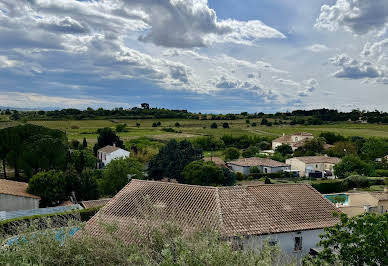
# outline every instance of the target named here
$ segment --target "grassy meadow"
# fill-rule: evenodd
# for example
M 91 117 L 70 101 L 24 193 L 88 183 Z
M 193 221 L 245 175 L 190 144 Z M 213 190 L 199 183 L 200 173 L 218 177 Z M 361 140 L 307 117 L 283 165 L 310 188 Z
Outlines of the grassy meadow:
M 220 137 L 226 134 L 238 136 L 243 135 L 254 135 L 267 136 L 275 138 L 283 134 L 281 133 L 289 134 L 299 132 L 308 132 L 317 136 L 322 132 L 329 131 L 341 134 L 345 136 L 380 137 L 388 138 L 388 125 L 374 124 L 336 123 L 321 125 L 274 125 L 270 127 L 266 126 L 259 126 L 253 127 L 249 124 L 247 124 L 245 119 L 235 120 L 205 120 L 175 119 L 141 119 L 127 120 L 108 119 L 104 120 L 71 120 L 49 121 L 27 121 L 30 123 L 64 131 L 66 132 L 69 140 L 76 139 L 82 141 L 85 137 L 90 145 L 95 143 L 97 139 L 97 129 L 105 127 L 109 127 L 113 129 L 119 124 L 127 124 L 126 132 L 121 132 L 117 134 L 125 141 L 140 137 L 148 137 L 160 140 L 167 140 L 173 138 L 181 139 L 202 136 L 213 136 Z M 0 122 L 0 128 L 18 125 L 22 122 L 9 121 L 6 117 L 1 117 Z M 179 133 L 163 131 L 163 128 L 173 128 Z M 217 122 L 218 128 L 216 129 L 209 128 L 213 122 Z M 153 122 L 161 122 L 161 126 L 157 127 L 152 127 Z M 250 123 L 255 122 L 260 125 L 260 119 L 251 119 Z M 223 128 L 222 125 L 225 122 L 229 123 L 230 128 Z M 175 127 L 176 122 L 180 123 L 180 127 Z M 135 125 L 140 122 L 139 128 Z

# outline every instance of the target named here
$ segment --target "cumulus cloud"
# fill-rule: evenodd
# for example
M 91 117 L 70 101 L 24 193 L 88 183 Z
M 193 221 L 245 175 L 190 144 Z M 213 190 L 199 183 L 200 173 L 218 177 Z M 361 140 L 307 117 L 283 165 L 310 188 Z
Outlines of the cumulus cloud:
M 329 49 L 326 45 L 320 44 L 314 44 L 312 45 L 305 48 L 305 49 L 312 52 L 317 53 L 328 51 Z
M 10 68 L 15 66 L 19 63 L 17 61 L 8 59 L 6 56 L 1 56 L 0 54 L 0 68 Z
M 366 61 L 360 62 L 352 58 L 345 54 L 340 54 L 329 59 L 330 63 L 341 68 L 337 72 L 333 73 L 333 76 L 338 78 L 355 79 L 376 78 L 382 75 L 378 68 L 371 63 Z
M 373 31 L 380 30 L 387 27 L 388 19 L 388 1 L 384 0 L 337 0 L 335 4 L 331 6 L 329 5 L 324 5 L 321 7 L 321 11 L 315 25 L 316 28 L 325 29 L 332 31 L 343 29 L 361 35 Z
M 315 91 L 318 87 L 319 86 L 319 82 L 315 79 L 311 78 L 311 79 L 304 80 L 302 83 L 302 89 L 298 91 L 298 95 L 302 97 L 305 97 L 311 95 L 311 93 Z

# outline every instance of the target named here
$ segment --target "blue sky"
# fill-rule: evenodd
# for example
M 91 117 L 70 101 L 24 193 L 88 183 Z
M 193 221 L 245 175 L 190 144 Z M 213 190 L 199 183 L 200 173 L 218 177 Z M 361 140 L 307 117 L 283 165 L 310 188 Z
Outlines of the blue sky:
M 202 112 L 226 113 L 231 112 L 272 112 L 298 109 L 333 108 L 342 110 L 361 109 L 388 111 L 388 0 L 365 1 L 351 0 L 243 0 L 112 0 L 90 1 L 62 0 L 0 0 L 0 106 L 11 106 L 20 108 L 67 107 L 83 108 L 90 107 L 134 107 L 145 101 L 154 106 Z

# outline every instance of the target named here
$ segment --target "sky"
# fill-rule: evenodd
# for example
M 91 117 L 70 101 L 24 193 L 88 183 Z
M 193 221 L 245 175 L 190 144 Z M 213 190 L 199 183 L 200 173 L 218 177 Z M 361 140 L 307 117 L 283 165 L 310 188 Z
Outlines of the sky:
M 331 108 L 346 111 L 354 109 L 388 111 L 388 0 L 380 0 L 190 0 L 0 0 L 0 105 L 21 108 L 98 108 L 133 107 L 147 101 L 151 106 L 202 112 L 222 113 L 291 111 L 297 109 Z

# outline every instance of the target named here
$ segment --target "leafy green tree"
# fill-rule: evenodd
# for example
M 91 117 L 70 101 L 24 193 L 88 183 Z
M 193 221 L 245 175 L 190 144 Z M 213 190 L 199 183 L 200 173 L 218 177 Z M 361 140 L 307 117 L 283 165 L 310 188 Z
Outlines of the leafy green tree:
M 217 123 L 213 122 L 213 124 L 212 122 L 210 127 L 213 129 L 217 129 L 218 127 Z
M 148 176 L 152 179 L 159 180 L 166 177 L 176 180 L 181 183 L 183 182 L 183 177 L 181 173 L 186 165 L 193 161 L 199 160 L 202 156 L 202 151 L 194 147 L 190 141 L 184 140 L 178 143 L 174 138 L 167 143 L 167 145 L 160 148 L 159 153 L 152 157 L 149 163 L 148 172 Z
M 222 168 L 224 179 L 223 184 L 221 185 L 226 186 L 233 186 L 235 183 L 237 178 L 235 173 L 230 170 L 227 168 Z
M 229 123 L 225 122 L 222 124 L 223 128 L 229 128 Z
M 127 124 L 123 123 L 125 124 L 120 124 L 116 125 L 116 132 L 125 132 L 126 130 Z
M 86 138 L 84 136 L 83 140 L 82 147 L 84 149 L 86 149 L 88 145 Z
M 313 156 L 321 153 L 324 151 L 324 147 L 325 141 L 323 138 L 313 138 L 315 139 L 310 139 L 306 141 L 302 147 L 300 147 L 294 152 L 294 156 L 298 157 L 299 156 Z
M 245 158 L 248 158 L 256 156 L 256 155 L 259 151 L 259 148 L 255 146 L 250 146 L 250 147 L 242 152 L 242 156 Z
M 228 161 L 238 159 L 240 156 L 240 152 L 237 148 L 231 147 L 224 150 L 224 152 L 225 160 Z
M 353 174 L 353 173 L 361 175 L 370 176 L 374 173 L 374 171 L 373 167 L 369 164 L 363 161 L 358 157 L 353 155 L 349 155 L 342 158 L 341 162 L 335 165 L 334 167 L 334 171 L 335 175 L 341 178 L 347 177 Z
M 377 138 L 374 137 L 367 139 L 363 146 L 361 150 L 361 157 L 367 160 L 373 161 L 377 158 L 381 158 L 388 154 L 388 142 L 380 138 Z
M 187 184 L 200 185 L 212 186 L 223 185 L 224 181 L 224 175 L 222 169 L 216 166 L 214 163 L 215 162 L 199 160 L 198 161 L 194 161 L 190 163 L 186 166 L 182 172 L 183 182 Z
M 387 250 L 388 242 L 388 212 L 381 215 L 366 213 L 364 214 L 350 218 L 343 214 L 335 214 L 340 217 L 340 223 L 332 227 L 325 228 L 319 244 L 323 249 L 316 258 L 310 258 L 306 260 L 315 265 L 388 265 L 388 254 Z
M 179 122 L 176 122 L 175 125 L 175 127 L 180 127 L 181 126 Z
M 348 141 L 338 141 L 340 142 L 336 142 L 333 147 L 329 148 L 327 152 L 328 155 L 334 157 L 339 157 L 341 158 L 348 155 L 357 155 L 358 153 L 357 145 L 352 142 Z
M 120 148 L 125 149 L 125 145 L 124 145 L 122 140 L 118 137 L 112 129 L 105 127 L 107 128 L 103 128 L 96 130 L 99 135 L 97 139 L 97 143 L 95 145 L 93 149 L 95 155 L 97 154 L 97 150 L 106 146 L 115 144 L 116 146 Z
M 70 145 L 69 145 L 71 149 L 73 149 L 78 150 L 79 148 L 80 143 L 79 141 L 74 139 L 75 140 L 71 140 Z
M 333 132 L 322 132 L 319 136 L 319 137 L 324 138 L 327 144 L 331 144 L 331 145 L 336 143 L 337 142 L 341 141 L 345 141 L 345 137 L 339 134 L 337 134 Z
M 80 151 L 72 151 L 70 157 L 71 155 L 71 162 L 76 170 L 80 172 L 86 167 L 87 168 L 92 168 L 92 169 L 96 167 L 97 160 L 93 153 L 87 150 L 84 150 Z M 83 162 L 81 162 L 81 154 L 83 157 Z
M 122 158 L 116 159 L 111 161 L 107 166 L 103 174 L 102 178 L 99 182 L 100 191 L 105 195 L 114 195 L 122 189 L 131 179 L 131 178 L 142 179 L 144 178 L 142 170 L 143 170 L 143 166 L 137 159 L 133 158 Z
M 281 145 L 277 147 L 276 147 L 275 151 L 278 152 L 284 156 L 288 155 L 293 153 L 292 147 L 291 146 L 286 144 L 283 144 Z
M 220 139 L 213 136 L 207 136 L 203 137 L 195 138 L 192 142 L 194 146 L 194 147 L 207 151 L 211 151 L 223 149 L 225 145 L 223 141 Z
M 252 127 L 256 127 L 257 125 L 256 121 L 255 123 L 254 121 L 251 125 Z
M 60 171 L 51 170 L 46 172 L 41 172 L 35 175 L 30 179 L 28 187 L 27 192 L 41 197 L 40 204 L 41 207 L 54 206 L 60 202 L 65 200 L 67 196 L 66 193 L 66 181 L 63 173 L 64 172 Z
M 136 123 L 136 127 L 139 128 L 141 124 L 140 123 Z
M 79 197 L 82 200 L 94 200 L 99 198 L 99 191 L 96 172 L 99 170 L 94 170 L 86 169 L 88 170 L 84 170 L 81 174 L 80 182 Z
M 152 125 L 152 127 L 157 127 L 158 126 L 156 122 L 153 122 Z
M 262 125 L 266 125 L 270 122 L 265 118 L 262 119 L 260 124 Z

